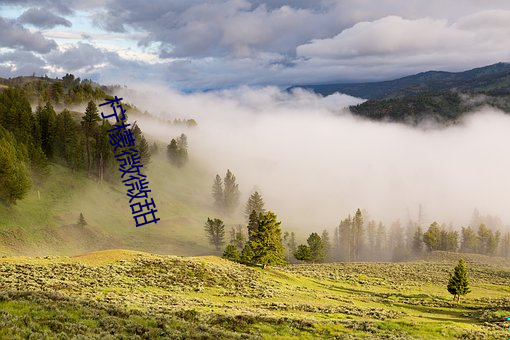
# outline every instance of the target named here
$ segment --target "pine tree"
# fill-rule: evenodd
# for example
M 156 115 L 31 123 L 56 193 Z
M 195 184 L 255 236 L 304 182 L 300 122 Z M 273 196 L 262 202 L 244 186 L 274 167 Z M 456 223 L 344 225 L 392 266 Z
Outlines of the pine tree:
M 85 219 L 82 213 L 80 211 L 80 213 L 78 221 L 78 225 L 82 226 L 82 227 L 88 224 Z
M 237 262 L 240 260 L 240 254 L 237 247 L 234 244 L 230 244 L 226 246 L 226 247 L 223 254 L 223 257 L 229 260 Z
M 468 276 L 467 267 L 463 259 L 460 259 L 457 266 L 455 267 L 453 275 L 451 273 L 450 275 L 447 287 L 448 292 L 454 296 L 453 299 L 457 299 L 457 302 L 460 302 L 460 296 L 465 295 L 470 292 L 469 285 L 469 281 Z
M 430 226 L 428 230 L 423 235 L 423 241 L 428 248 L 428 249 L 432 251 L 437 250 L 440 248 L 441 240 L 441 231 L 437 222 L 433 222 Z
M 303 261 L 310 262 L 312 258 L 312 253 L 309 246 L 302 244 L 298 246 L 296 251 L 294 253 L 294 257 L 298 260 Z
M 245 216 L 247 220 L 248 220 L 252 212 L 254 211 L 258 214 L 265 211 L 264 206 L 264 202 L 261 196 L 258 191 L 256 191 L 252 194 L 251 194 L 246 204 L 245 211 Z
M 460 251 L 466 253 L 476 253 L 479 248 L 479 241 L 474 230 L 469 226 L 466 228 L 461 228 L 462 242 Z
M 238 225 L 237 227 L 232 227 L 230 233 L 230 244 L 233 244 L 240 252 L 243 249 L 246 242 L 246 238 L 244 233 L 242 229 L 243 229 L 242 225 Z
M 258 228 L 253 232 L 252 237 L 247 244 L 253 251 L 254 255 L 252 261 L 253 263 L 262 265 L 264 269 L 266 265 L 277 264 L 285 264 L 284 253 L 284 247 L 282 243 L 281 227 L 280 226 L 281 222 L 277 222 L 277 216 L 270 211 L 264 213 L 260 213 L 258 219 Z
M 418 226 L 415 232 L 413 237 L 413 241 L 412 246 L 414 254 L 418 255 L 421 254 L 423 247 L 423 234 L 422 230 L 420 226 Z
M 150 148 L 150 153 L 151 155 L 155 155 L 159 153 L 159 148 L 158 144 L 154 141 Z
M 212 194 L 214 201 L 214 206 L 220 211 L 222 211 L 224 207 L 224 194 L 223 183 L 221 177 L 217 174 L 215 178 L 215 180 L 212 187 Z
M 140 161 L 146 171 L 151 160 L 151 151 L 147 142 L 140 128 L 135 121 L 131 129 L 133 137 L 135 141 L 135 148 L 138 152 L 138 156 L 140 157 Z
M 352 223 L 352 241 L 353 259 L 357 261 L 360 259 L 360 255 L 363 244 L 363 236 L 364 232 L 363 227 L 363 217 L 360 209 L 357 209 L 354 217 Z
M 376 248 L 376 253 L 378 254 L 379 258 L 384 257 L 386 257 L 387 245 L 387 240 L 386 229 L 383 223 L 379 222 L 377 229 L 377 233 L 376 242 L 377 243 Z
M 27 166 L 26 146 L 17 144 L 13 135 L 9 132 L 0 127 L 0 201 L 2 201 L 8 205 L 15 204 L 17 200 L 22 199 L 28 191 L 31 185 L 30 173 Z
M 369 259 L 373 259 L 375 258 L 376 238 L 376 230 L 377 226 L 375 221 L 373 220 L 372 220 L 368 222 L 367 227 L 367 234 L 368 248 L 367 255 Z
M 297 244 L 296 246 L 296 244 L 295 233 L 293 232 L 290 233 L 286 231 L 283 238 L 284 243 L 285 247 L 285 257 L 288 262 L 290 262 L 296 251 Z
M 510 232 L 507 232 L 503 237 L 501 243 L 500 251 L 500 255 L 503 257 L 510 257 Z
M 245 264 L 251 264 L 253 261 L 255 255 L 250 243 L 246 243 L 245 246 L 242 251 L 241 256 L 241 262 Z
M 312 262 L 321 262 L 323 261 L 325 256 L 324 249 L 324 245 L 320 236 L 316 233 L 311 233 L 307 240 L 307 241 L 309 249 L 311 254 L 310 259 Z
M 167 155 L 172 164 L 180 168 L 186 164 L 188 160 L 188 155 L 187 146 L 188 144 L 186 135 L 182 134 L 178 139 L 172 139 L 170 143 L 167 147 Z
M 339 229 L 340 247 L 340 261 L 353 261 L 352 254 L 352 219 L 350 215 L 348 217 L 340 222 L 338 229 Z
M 339 261 L 341 258 L 340 238 L 339 229 L 338 227 L 335 227 L 334 231 L 333 240 L 333 250 L 332 248 L 333 254 L 333 258 L 335 261 Z
M 50 159 L 53 157 L 55 140 L 56 130 L 56 114 L 50 102 L 47 102 L 43 108 L 38 107 L 36 113 L 36 118 L 38 122 L 40 128 L 41 138 L 41 146 L 46 156 Z
M 332 256 L 331 252 L 332 250 L 331 242 L 330 240 L 329 233 L 328 231 L 324 229 L 321 235 L 321 238 L 323 246 L 324 258 L 323 260 L 327 262 L 331 260 Z
M 87 169 L 90 174 L 92 166 L 92 162 L 90 150 L 90 137 L 92 134 L 94 129 L 97 125 L 97 122 L 100 121 L 100 118 L 96 104 L 92 101 L 89 101 L 84 115 L 81 122 L 86 138 L 85 144 L 86 148 L 87 162 Z
M 225 230 L 224 222 L 216 218 L 212 219 L 208 218 L 206 223 L 204 229 L 209 240 L 209 243 L 215 246 L 217 251 L 219 251 L 221 246 L 224 244 Z
M 238 206 L 239 202 L 240 194 L 238 187 L 238 184 L 236 184 L 236 178 L 234 174 L 228 169 L 224 179 L 224 205 L 226 213 L 232 213 L 234 209 Z
M 61 113 L 57 115 L 56 120 L 56 134 L 55 138 L 56 152 L 58 156 L 68 167 L 72 167 L 72 160 L 75 156 L 75 152 L 79 140 L 78 133 L 78 126 L 75 122 L 69 110 L 64 109 Z
M 259 227 L 259 218 L 260 214 L 258 214 L 254 211 L 252 211 L 252 213 L 250 215 L 248 225 L 247 227 L 248 231 L 248 239 L 249 241 L 253 240 L 254 237 Z

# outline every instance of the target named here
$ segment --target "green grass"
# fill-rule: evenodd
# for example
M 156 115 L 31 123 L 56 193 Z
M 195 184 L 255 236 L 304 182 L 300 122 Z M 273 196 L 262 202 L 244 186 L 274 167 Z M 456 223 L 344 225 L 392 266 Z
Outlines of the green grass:
M 351 263 L 295 265 L 263 269 L 247 267 L 212 256 L 187 258 L 151 254 L 135 251 L 109 250 L 72 257 L 3 257 L 0 261 L 0 338 L 22 338 L 32 333 L 47 338 L 75 335 L 85 338 L 115 337 L 136 338 L 262 338 L 266 339 L 365 338 L 402 338 L 425 339 L 461 338 L 476 339 L 501 339 L 509 336 L 507 318 L 510 314 L 510 299 L 506 290 L 500 288 L 510 286 L 510 266 L 507 261 L 494 265 L 494 259 L 464 254 L 468 264 L 472 293 L 462 299 L 460 304 L 454 303 L 446 288 L 447 272 L 456 265 L 456 254 L 439 254 L 441 259 L 406 263 Z
M 72 255 L 97 250 L 113 248 L 132 249 L 162 253 L 188 255 L 214 253 L 203 234 L 203 225 L 207 217 L 218 216 L 211 206 L 210 185 L 212 177 L 204 168 L 192 161 L 186 168 L 179 170 L 169 164 L 163 153 L 155 156 L 146 173 L 149 181 L 150 197 L 154 198 L 158 210 L 157 217 L 161 219 L 157 224 L 150 224 L 137 228 L 133 219 L 125 187 L 121 186 L 120 175 L 118 181 L 108 182 L 100 182 L 93 178 L 88 178 L 83 172 L 75 172 L 57 164 L 51 164 L 49 173 L 41 183 L 35 183 L 24 199 L 9 207 L 0 204 L 0 254 L 36 255 Z M 76 225 L 80 212 L 84 215 L 88 225 L 84 227 Z

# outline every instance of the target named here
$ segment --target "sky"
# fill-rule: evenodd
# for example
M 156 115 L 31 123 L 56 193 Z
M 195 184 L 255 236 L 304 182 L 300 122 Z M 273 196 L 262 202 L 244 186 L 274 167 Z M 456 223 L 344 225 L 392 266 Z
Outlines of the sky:
M 249 86 L 277 86 L 281 88 L 291 85 L 384 80 L 430 70 L 458 71 L 510 60 L 510 2 L 503 0 L 420 1 L 412 0 L 317 0 L 313 1 L 201 0 L 142 1 L 138 0 L 0 0 L 0 77 L 11 77 L 34 74 L 60 78 L 67 72 L 105 84 L 127 84 L 150 81 L 183 91 L 211 90 Z

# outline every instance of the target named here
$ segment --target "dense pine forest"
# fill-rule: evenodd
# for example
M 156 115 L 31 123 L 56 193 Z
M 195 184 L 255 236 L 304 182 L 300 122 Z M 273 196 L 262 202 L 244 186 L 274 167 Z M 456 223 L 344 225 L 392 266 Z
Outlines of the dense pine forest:
M 0 92 L 0 144 L 4 151 L 0 156 L 4 171 L 1 188 L 0 199 L 5 204 L 12 204 L 24 197 L 32 181 L 42 181 L 49 170 L 49 162 L 53 162 L 89 176 L 94 176 L 101 180 L 112 180 L 116 166 L 112 147 L 109 142 L 108 131 L 113 128 L 108 120 L 101 119 L 97 104 L 112 96 L 108 95 L 113 88 L 102 87 L 88 80 L 75 79 L 73 75 L 68 74 L 61 79 L 51 80 L 47 78 L 23 77 L 2 81 L 6 85 Z M 149 146 L 139 127 L 134 122 L 132 130 L 136 145 L 146 165 L 150 162 Z M 87 103 L 85 112 L 79 112 L 67 108 L 78 107 L 83 103 Z M 58 113 L 56 108 L 62 108 Z

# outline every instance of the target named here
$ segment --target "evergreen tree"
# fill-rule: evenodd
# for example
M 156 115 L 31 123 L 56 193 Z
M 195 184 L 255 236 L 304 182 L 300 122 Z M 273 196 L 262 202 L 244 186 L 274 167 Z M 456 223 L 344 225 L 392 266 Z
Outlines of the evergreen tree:
M 94 130 L 97 126 L 97 122 L 100 121 L 100 118 L 96 104 L 92 101 L 89 101 L 84 115 L 81 122 L 86 138 L 85 142 L 87 159 L 87 169 L 90 174 L 92 166 L 92 161 L 90 149 L 91 149 L 90 142 L 90 138 Z
M 322 245 L 323 243 L 324 254 L 324 258 L 323 260 L 327 262 L 331 260 L 332 258 L 332 249 L 329 233 L 326 229 L 324 229 L 321 235 Z
M 238 184 L 236 182 L 236 176 L 228 169 L 224 179 L 224 205 L 226 213 L 231 213 L 239 204 L 240 193 L 238 188 Z
M 82 226 L 88 225 L 88 224 L 85 219 L 82 213 L 80 213 L 78 221 L 78 225 L 84 227 Z
M 10 132 L 6 131 L 0 127 L 0 201 L 2 201 L 8 205 L 15 204 L 17 200 L 22 199 L 28 191 L 31 185 L 31 181 L 30 174 L 27 167 L 27 151 L 24 145 L 18 145 L 15 140 L 14 136 Z
M 502 239 L 501 244 L 500 251 L 500 255 L 503 257 L 510 257 L 510 232 L 507 232 Z
M 423 249 L 423 234 L 421 226 L 418 226 L 413 236 L 413 240 L 412 247 L 414 254 L 418 255 L 421 254 L 421 253 Z
M 113 174 L 117 174 L 118 164 L 115 158 L 114 148 L 111 147 L 108 130 L 109 132 L 113 127 L 106 118 L 99 127 L 95 129 L 94 134 L 95 143 L 94 147 L 95 171 L 100 180 L 118 178 Z
M 310 250 L 311 255 L 310 260 L 313 262 L 321 262 L 323 261 L 325 256 L 324 249 L 324 245 L 320 236 L 316 233 L 312 233 L 308 238 L 307 240 L 308 246 Z
M 172 164 L 180 168 L 186 164 L 188 160 L 188 152 L 187 148 L 188 144 L 186 135 L 182 134 L 178 139 L 172 139 L 170 143 L 167 147 L 167 155 Z
M 309 246 L 302 244 L 298 246 L 296 251 L 294 253 L 294 257 L 298 260 L 303 261 L 310 262 L 312 258 L 312 253 Z
M 444 245 L 444 249 L 442 250 L 456 252 L 458 249 L 458 235 L 459 235 L 457 231 L 449 230 L 451 231 L 447 231 L 444 235 L 445 239 L 446 240 L 442 242 Z
M 135 148 L 138 152 L 138 156 L 140 156 L 140 162 L 146 170 L 151 160 L 151 153 L 148 142 L 146 140 L 141 130 L 136 122 L 134 122 L 131 130 L 135 143 Z
M 208 218 L 206 223 L 204 229 L 209 240 L 209 243 L 215 246 L 216 250 L 219 251 L 221 246 L 224 244 L 225 230 L 224 222 L 216 218 L 212 219 Z
M 248 230 L 248 240 L 252 241 L 255 235 L 259 227 L 259 219 L 260 213 L 258 214 L 254 211 L 252 211 L 252 213 L 250 215 L 247 228 Z
M 229 260 L 237 262 L 239 261 L 241 256 L 239 252 L 237 247 L 233 244 L 230 244 L 226 246 L 226 247 L 223 254 L 223 257 Z
M 463 259 L 460 259 L 457 266 L 455 267 L 453 275 L 451 273 L 450 275 L 447 287 L 448 292 L 454 296 L 453 299 L 457 299 L 457 302 L 460 302 L 460 296 L 465 295 L 470 292 L 469 285 L 469 281 L 468 276 L 467 267 Z
M 376 248 L 376 253 L 381 257 L 386 252 L 387 248 L 387 240 L 386 229 L 383 223 L 379 222 L 377 229 L 377 233 L 376 242 L 377 243 Z
M 297 245 L 296 244 L 295 233 L 293 232 L 290 233 L 286 231 L 283 238 L 284 243 L 285 247 L 285 257 L 287 262 L 291 261 L 296 250 Z
M 472 228 L 468 226 L 467 228 L 461 228 L 462 242 L 460 251 L 462 252 L 469 253 L 476 253 L 479 248 L 479 241 L 476 235 L 476 234 Z
M 41 147 L 47 157 L 50 159 L 53 157 L 55 140 L 56 130 L 56 114 L 50 102 L 47 102 L 43 108 L 38 107 L 36 113 L 36 118 L 38 122 L 40 130 L 41 136 Z
M 244 228 L 240 225 L 236 226 L 238 227 L 232 227 L 230 233 L 230 244 L 233 244 L 240 252 L 243 249 L 246 242 L 246 238 L 244 233 L 243 232 L 242 228 Z
M 245 246 L 242 251 L 241 256 L 241 262 L 245 264 L 249 264 L 253 263 L 253 260 L 255 256 L 255 254 L 250 244 L 251 243 L 246 243 Z
M 352 223 L 352 241 L 353 259 L 357 261 L 360 259 L 361 250 L 363 246 L 363 236 L 364 232 L 363 227 L 363 217 L 360 209 L 357 209 L 354 217 Z
M 159 153 L 159 147 L 157 143 L 155 142 L 154 141 L 150 148 L 150 150 L 149 150 L 151 155 L 155 155 Z
M 487 228 L 485 224 L 481 223 L 478 229 L 478 235 L 479 253 L 487 255 L 491 255 L 495 254 L 498 246 L 500 234 L 497 235 Z
M 423 236 L 423 240 L 428 249 L 432 251 L 437 250 L 440 248 L 441 238 L 441 231 L 437 222 L 433 222 Z
M 72 168 L 73 163 L 72 160 L 75 155 L 76 150 L 79 139 L 78 134 L 78 126 L 68 109 L 64 109 L 61 113 L 57 115 L 56 120 L 56 133 L 55 138 L 56 152 L 59 158 L 63 161 L 65 165 Z
M 256 264 L 261 264 L 264 269 L 266 265 L 277 264 L 285 264 L 284 255 L 284 247 L 282 243 L 282 238 L 280 226 L 281 222 L 277 222 L 277 216 L 270 211 L 264 213 L 260 213 L 258 219 L 258 228 L 253 232 L 252 237 L 248 243 L 254 254 L 252 262 Z
M 332 258 L 336 261 L 339 261 L 341 258 L 341 256 L 340 239 L 339 228 L 337 227 L 334 228 L 333 242 L 333 246 L 332 250 L 333 254 Z
M 368 222 L 367 227 L 367 232 L 368 250 L 367 254 L 369 259 L 371 259 L 371 260 L 375 258 L 376 238 L 376 232 L 377 226 L 375 221 L 373 220 L 372 220 Z
M 221 177 L 217 174 L 215 178 L 215 180 L 212 187 L 212 194 L 214 201 L 214 205 L 218 210 L 222 211 L 222 210 L 224 206 L 224 194 L 223 183 Z
M 264 207 L 264 203 L 262 198 L 258 191 L 255 191 L 249 198 L 246 204 L 245 211 L 246 220 L 247 218 L 248 220 L 250 216 L 253 211 L 255 211 L 257 215 L 258 214 L 265 211 Z
M 27 144 L 31 141 L 35 142 L 32 136 L 32 130 L 34 122 L 30 103 L 24 91 L 20 88 L 8 87 L 7 89 L 0 91 L 0 126 L 11 132 L 17 142 Z
M 352 219 L 350 214 L 346 219 L 342 220 L 339 226 L 340 246 L 341 251 L 340 258 L 341 261 L 353 261 L 352 254 Z

